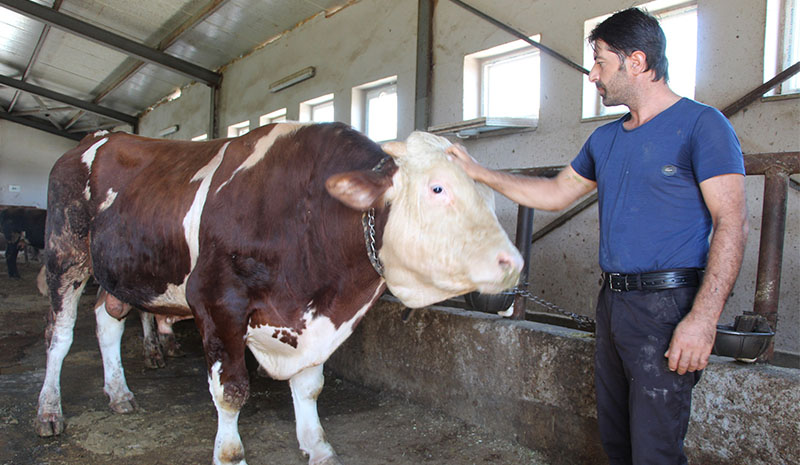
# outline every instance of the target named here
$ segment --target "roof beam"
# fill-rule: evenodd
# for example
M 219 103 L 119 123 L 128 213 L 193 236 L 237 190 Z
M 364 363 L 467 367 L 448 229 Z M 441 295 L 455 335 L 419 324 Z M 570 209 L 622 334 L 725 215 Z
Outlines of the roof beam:
M 158 65 L 211 86 L 220 86 L 222 75 L 189 62 L 146 46 L 54 10 L 27 0 L 0 0 L 0 4 L 12 11 L 37 20 L 121 52 L 135 57 L 146 62 Z
M 78 108 L 125 123 L 129 124 L 135 127 L 138 123 L 138 118 L 118 111 L 80 100 L 76 98 L 53 91 L 2 75 L 0 75 L 0 85 L 2 85 L 13 88 L 41 97 L 56 101 Z
M 5 119 L 15 123 L 19 124 L 43 131 L 77 141 L 81 140 L 86 135 L 81 133 L 71 133 L 55 128 L 55 127 L 40 120 L 13 115 L 4 111 L 0 111 L 0 119 Z

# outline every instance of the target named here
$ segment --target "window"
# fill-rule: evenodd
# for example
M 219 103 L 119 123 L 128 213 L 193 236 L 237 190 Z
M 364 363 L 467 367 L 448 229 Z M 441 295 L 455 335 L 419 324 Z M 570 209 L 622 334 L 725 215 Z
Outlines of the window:
M 658 19 L 665 34 L 667 42 L 666 54 L 669 65 L 669 86 L 677 94 L 685 97 L 694 98 L 696 75 L 697 37 L 697 3 L 686 4 L 684 0 L 657 0 L 640 6 Z M 609 107 L 604 106 L 594 84 L 585 79 L 583 89 L 583 118 L 622 114 L 629 110 L 624 105 Z M 592 47 L 587 41 L 584 51 L 584 65 L 588 70 L 594 65 L 594 57 Z M 584 37 L 588 37 L 595 26 L 611 15 L 607 15 L 584 22 Z
M 325 122 L 330 122 L 334 121 L 334 94 L 331 93 L 302 103 L 300 105 L 300 121 Z
M 503 117 L 538 118 L 540 101 L 540 55 L 538 49 L 521 40 L 512 42 L 468 55 L 464 59 L 464 119 L 468 120 L 480 117 Z M 533 36 L 532 40 L 538 41 L 540 36 Z
M 281 108 L 281 109 L 268 113 L 259 117 L 259 126 L 263 126 L 269 124 L 288 121 L 286 115 L 287 113 L 286 108 Z
M 780 72 L 800 61 L 800 0 L 767 0 L 767 11 L 765 41 L 764 81 L 771 79 Z M 771 91 L 766 95 L 778 95 L 800 93 L 800 74 L 796 74 Z
M 192 136 L 191 141 L 206 141 L 208 138 L 207 134 L 205 133 L 198 136 L 193 137 Z
M 243 135 L 249 132 L 249 125 L 250 127 L 249 119 L 241 122 L 228 126 L 228 137 L 235 137 Z
M 351 124 L 357 129 L 365 132 L 368 137 L 377 142 L 383 142 L 397 139 L 398 111 L 396 75 L 386 78 L 362 85 L 354 88 L 352 93 Z

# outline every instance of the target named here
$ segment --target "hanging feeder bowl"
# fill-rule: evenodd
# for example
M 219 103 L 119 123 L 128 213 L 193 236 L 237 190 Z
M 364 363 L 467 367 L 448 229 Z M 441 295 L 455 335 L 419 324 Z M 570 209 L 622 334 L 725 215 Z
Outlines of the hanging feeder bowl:
M 764 317 L 750 313 L 743 315 L 737 316 L 733 325 L 717 325 L 717 331 L 712 354 L 729 357 L 745 362 L 753 362 L 766 351 L 775 334 Z
M 514 301 L 515 293 L 512 289 L 498 294 L 483 294 L 476 291 L 464 295 L 465 302 L 474 310 L 489 313 L 495 313 L 507 310 Z

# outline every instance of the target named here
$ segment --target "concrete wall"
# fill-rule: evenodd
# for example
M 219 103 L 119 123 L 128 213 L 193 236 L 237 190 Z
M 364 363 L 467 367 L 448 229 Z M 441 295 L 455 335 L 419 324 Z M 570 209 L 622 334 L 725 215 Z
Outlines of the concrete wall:
M 0 205 L 34 206 L 40 208 L 46 208 L 47 202 L 47 180 L 53 164 L 57 158 L 77 144 L 75 141 L 4 120 L 0 120 Z M 12 186 L 19 186 L 19 191 L 13 192 L 8 188 Z
M 600 447 L 595 408 L 595 394 L 592 380 L 594 340 L 590 333 L 524 321 L 514 321 L 487 314 L 437 307 L 414 311 L 404 322 L 404 306 L 383 299 L 365 317 L 355 332 L 337 351 L 326 364 L 341 376 L 374 389 L 398 391 L 413 400 L 447 412 L 468 422 L 510 437 L 546 455 L 551 465 L 604 464 L 607 460 Z M 685 445 L 690 463 L 709 465 L 737 464 L 764 465 L 800 463 L 800 370 L 742 364 L 727 358 L 713 357 L 693 393 L 693 411 Z
M 327 18 L 321 15 L 304 23 L 277 40 L 226 67 L 221 97 L 221 129 L 224 137 L 226 126 L 247 119 L 256 127 L 260 115 L 286 106 L 289 119 L 297 119 L 299 103 L 333 91 L 337 121 L 350 122 L 351 88 L 388 76 L 398 75 L 399 109 L 399 139 L 407 136 L 413 125 L 417 1 L 362 0 Z M 696 99 L 722 109 L 761 83 L 766 0 L 699 0 Z M 581 121 L 581 92 L 584 75 L 547 56 L 542 57 L 542 100 L 538 130 L 531 132 L 461 141 L 478 160 L 494 168 L 529 167 L 568 164 L 592 131 L 606 121 Z M 593 314 L 600 271 L 597 262 L 597 210 L 596 205 L 534 244 L 530 290 L 557 305 L 585 314 Z M 442 0 L 435 7 L 431 125 L 450 123 L 462 120 L 463 56 L 514 39 L 447 0 Z M 584 43 L 583 28 L 584 20 L 631 6 L 630 0 L 541 0 L 529 2 L 473 0 L 471 4 L 529 34 L 541 34 L 541 42 L 581 64 Z M 796 130 L 800 120 L 800 98 L 780 101 L 758 101 L 731 118 L 746 153 L 800 151 Z M 800 191 L 790 189 L 776 350 L 798 355 L 800 351 Z M 175 123 L 181 126 L 180 132 L 169 137 L 185 139 L 207 132 L 209 100 L 207 87 L 197 85 L 185 89 L 182 98 L 159 106 L 142 117 L 140 131 L 147 136 Z M 751 231 L 742 272 L 721 321 L 731 323 L 735 315 L 752 309 L 755 287 L 763 182 L 758 176 L 747 181 Z M 316 66 L 316 77 L 275 94 L 269 92 L 268 84 L 307 66 Z M 516 204 L 498 197 L 498 216 L 511 235 L 515 230 Z M 537 211 L 533 227 L 538 230 L 557 215 Z

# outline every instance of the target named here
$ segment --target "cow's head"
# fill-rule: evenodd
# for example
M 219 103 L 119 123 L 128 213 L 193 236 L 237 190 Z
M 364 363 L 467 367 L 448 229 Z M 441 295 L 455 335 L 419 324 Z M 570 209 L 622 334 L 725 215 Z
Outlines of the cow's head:
M 384 265 L 384 276 L 389 290 L 408 307 L 420 307 L 475 290 L 485 293 L 497 293 L 517 283 L 522 266 L 521 255 L 511 242 L 495 216 L 493 192 L 490 188 L 474 181 L 462 170 L 448 159 L 444 151 L 451 143 L 445 139 L 428 133 L 413 132 L 405 142 L 384 143 L 383 150 L 392 156 L 398 168 L 392 177 L 381 177 L 375 172 L 348 172 L 331 177 L 325 185 L 332 195 L 352 208 L 362 211 L 388 203 L 391 207 L 378 256 Z

